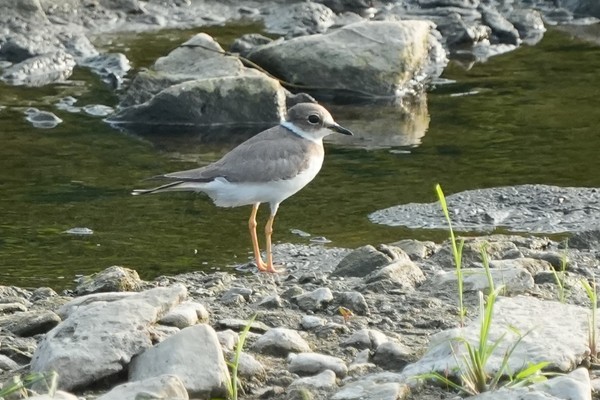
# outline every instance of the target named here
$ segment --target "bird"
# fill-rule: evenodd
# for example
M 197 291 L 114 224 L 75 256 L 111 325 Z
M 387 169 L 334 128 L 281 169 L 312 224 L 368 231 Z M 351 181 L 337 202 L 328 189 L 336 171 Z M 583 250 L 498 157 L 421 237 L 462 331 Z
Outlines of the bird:
M 279 272 L 273 264 L 272 243 L 273 223 L 280 205 L 283 201 L 296 193 L 314 179 L 321 169 L 324 159 L 323 138 L 333 133 L 353 135 L 351 131 L 336 123 L 327 109 L 316 103 L 299 103 L 288 109 L 285 117 L 279 124 L 257 134 L 234 148 L 217 161 L 203 167 L 164 174 L 152 177 L 171 181 L 161 186 L 147 189 L 134 189 L 132 195 L 141 195 L 177 191 L 187 191 L 202 192 L 209 196 L 217 207 L 235 207 L 251 205 L 252 209 L 248 223 L 256 265 L 259 271 L 275 273 Z M 256 218 L 261 203 L 268 203 L 270 207 L 270 214 L 265 227 L 266 253 L 266 263 L 262 258 L 256 230 L 257 225 Z

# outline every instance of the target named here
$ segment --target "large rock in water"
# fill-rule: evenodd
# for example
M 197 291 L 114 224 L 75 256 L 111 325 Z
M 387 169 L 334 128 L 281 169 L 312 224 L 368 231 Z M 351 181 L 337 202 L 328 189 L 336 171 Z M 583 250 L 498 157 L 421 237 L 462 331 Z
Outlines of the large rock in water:
M 133 130 L 146 129 L 150 126 L 190 126 L 268 124 L 279 121 L 286 111 L 286 92 L 278 81 L 256 70 L 245 67 L 237 57 L 226 55 L 220 45 L 208 35 L 199 33 L 166 56 L 159 58 L 149 70 L 141 73 L 135 78 L 121 104 L 122 110 L 108 120 L 109 123 L 126 126 Z
M 426 78 L 440 75 L 447 61 L 445 52 L 433 33 L 434 27 L 429 21 L 371 21 L 354 23 L 328 33 L 296 38 L 286 41 L 277 41 L 257 48 L 249 53 L 248 58 L 279 78 L 296 85 L 306 86 L 331 95 L 341 94 L 348 98 L 393 97 L 401 96 L 404 91 L 415 87 Z

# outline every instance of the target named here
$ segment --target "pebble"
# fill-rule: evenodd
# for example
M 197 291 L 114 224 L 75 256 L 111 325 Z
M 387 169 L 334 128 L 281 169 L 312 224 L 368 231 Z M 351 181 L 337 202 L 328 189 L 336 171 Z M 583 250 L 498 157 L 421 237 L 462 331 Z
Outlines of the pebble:
M 314 375 L 322 372 L 326 370 L 332 370 L 338 378 L 343 378 L 348 374 L 348 369 L 344 361 L 337 357 L 316 353 L 301 353 L 299 354 L 294 354 L 289 357 L 289 363 L 288 370 L 293 373 L 296 373 L 300 375 Z
M 253 350 L 263 354 L 272 355 L 278 357 L 285 357 L 290 353 L 310 352 L 311 348 L 304 338 L 295 330 L 284 328 L 272 328 L 257 340 L 252 347 Z

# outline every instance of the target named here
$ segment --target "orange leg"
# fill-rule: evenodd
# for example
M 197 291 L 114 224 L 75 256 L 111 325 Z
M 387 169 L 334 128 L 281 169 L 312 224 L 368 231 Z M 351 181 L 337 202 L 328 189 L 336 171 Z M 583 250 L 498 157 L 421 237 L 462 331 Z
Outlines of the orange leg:
M 267 265 L 263 261 L 261 256 L 260 251 L 256 230 L 257 224 L 256 217 L 260 203 L 255 203 L 253 206 L 251 215 L 248 222 L 249 229 L 252 240 L 252 244 L 257 267 L 261 271 L 267 271 L 268 269 Z
M 267 261 L 266 270 L 264 271 L 275 273 L 280 272 L 275 269 L 273 265 L 272 248 L 272 243 L 271 239 L 273 231 L 273 223 L 277 211 L 278 205 L 271 205 L 271 213 L 265 227 L 266 245 Z

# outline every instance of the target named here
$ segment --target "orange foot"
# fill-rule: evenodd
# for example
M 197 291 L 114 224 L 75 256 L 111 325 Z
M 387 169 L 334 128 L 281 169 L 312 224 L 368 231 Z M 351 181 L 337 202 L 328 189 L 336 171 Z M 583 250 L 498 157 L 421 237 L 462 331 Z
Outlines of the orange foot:
M 275 268 L 275 266 L 271 264 L 265 264 L 265 263 L 261 261 L 257 266 L 258 270 L 261 272 L 276 273 L 280 273 L 282 270 Z

